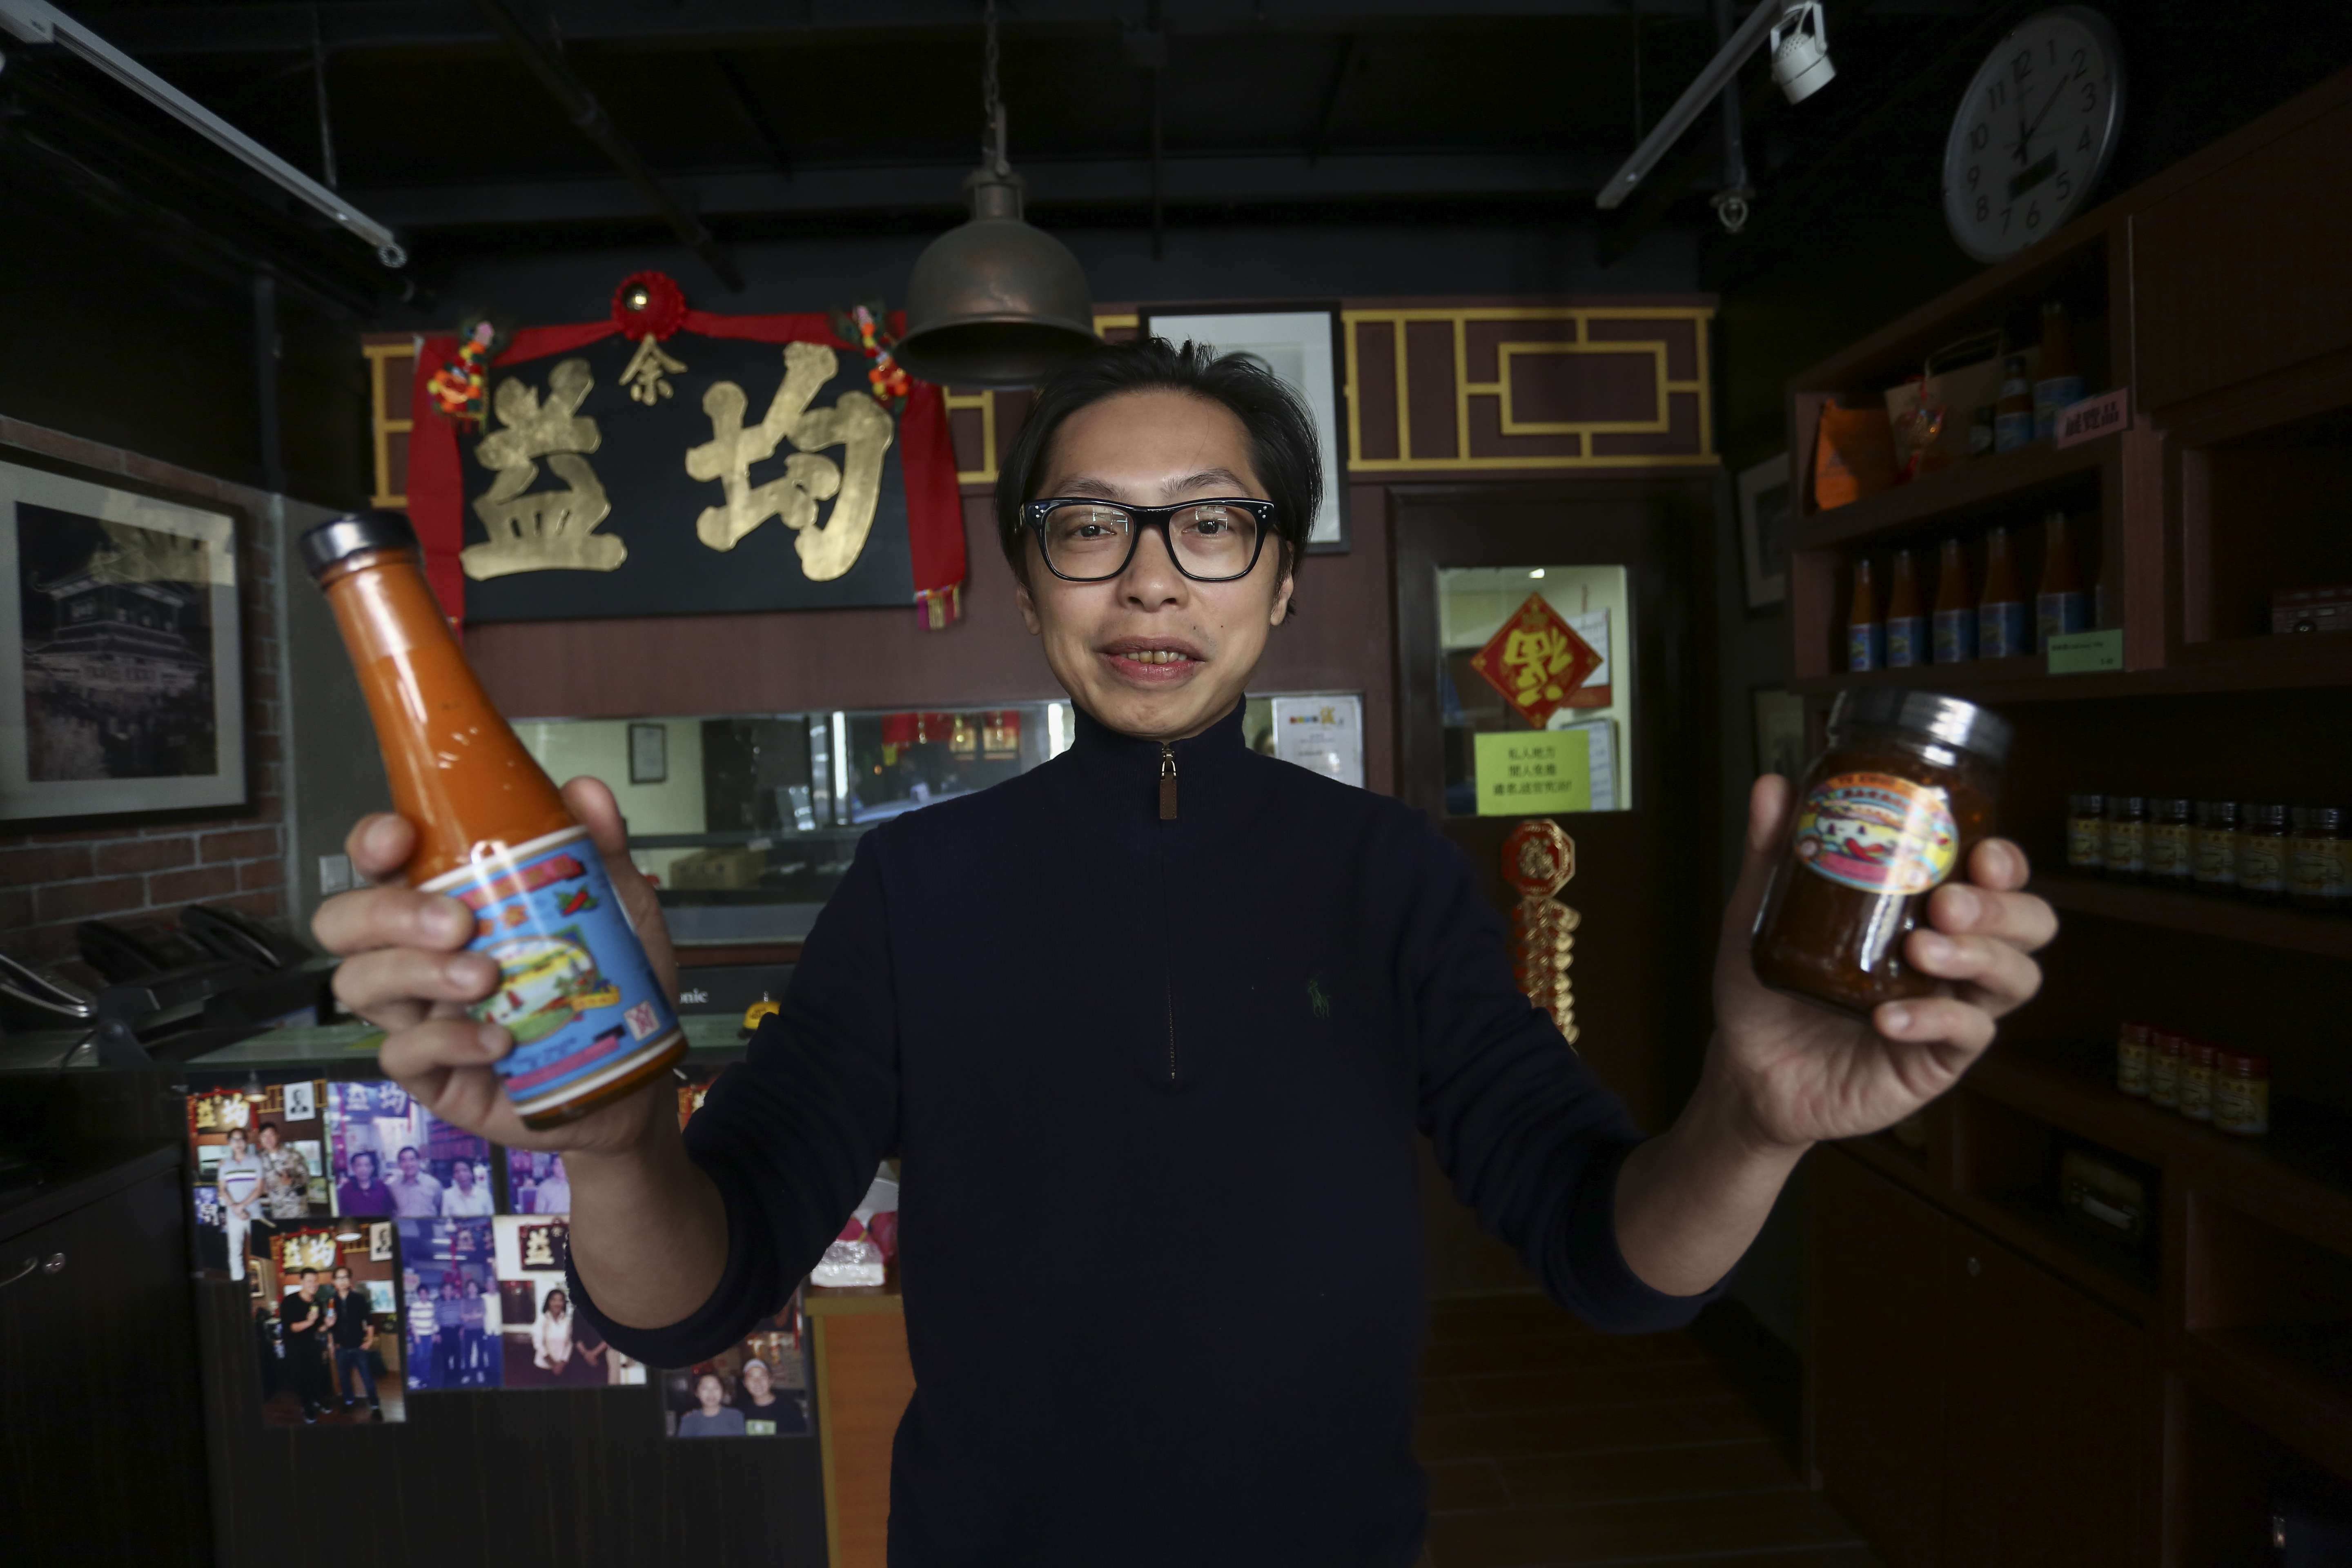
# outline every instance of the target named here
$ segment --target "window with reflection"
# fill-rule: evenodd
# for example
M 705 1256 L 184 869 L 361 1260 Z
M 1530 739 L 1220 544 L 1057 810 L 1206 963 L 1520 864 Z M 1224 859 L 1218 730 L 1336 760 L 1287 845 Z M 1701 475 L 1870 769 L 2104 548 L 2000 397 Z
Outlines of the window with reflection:
M 557 782 L 587 773 L 610 784 L 629 827 L 631 858 L 656 886 L 674 937 L 681 942 L 774 942 L 802 938 L 852 861 L 857 838 L 879 822 L 1010 779 L 1066 749 L 1074 733 L 1069 704 L 1038 702 L 1000 708 L 888 712 L 824 710 L 799 713 L 623 720 L 524 720 L 513 726 L 525 744 Z
M 1445 808 L 1448 816 L 1549 816 L 1630 809 L 1633 796 L 1633 633 L 1627 568 L 1622 565 L 1440 568 L 1437 595 Z

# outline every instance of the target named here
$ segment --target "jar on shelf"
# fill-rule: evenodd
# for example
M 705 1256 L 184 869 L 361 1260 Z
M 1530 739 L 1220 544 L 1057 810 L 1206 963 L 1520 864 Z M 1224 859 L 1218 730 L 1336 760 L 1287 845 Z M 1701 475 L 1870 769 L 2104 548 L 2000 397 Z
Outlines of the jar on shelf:
M 2144 875 L 2147 868 L 2147 815 L 2146 796 L 2109 795 L 2103 845 L 2103 866 L 2109 875 L 2135 878 Z
M 2180 797 L 2158 797 L 2153 804 L 2153 820 L 2147 831 L 2147 874 L 2151 879 L 2169 885 L 2183 886 L 2192 881 L 2195 869 L 2191 823 L 2192 801 Z
M 2096 873 L 2104 865 L 2105 795 L 2095 793 L 2070 795 L 2066 827 L 2066 865 L 2070 871 Z
M 2179 1078 L 2179 1111 L 2191 1121 L 2211 1121 L 2213 1115 L 2214 1070 L 2217 1048 L 2210 1043 L 2191 1038 L 2185 1041 L 2180 1054 Z
M 2288 849 L 2288 893 L 2297 905 L 2322 910 L 2339 910 L 2352 906 L 2352 888 L 2347 888 L 2343 812 L 2333 806 L 2295 807 L 2291 814 Z
M 2181 1058 L 2185 1042 L 2182 1037 L 2162 1030 L 2151 1030 L 2147 1068 L 2147 1098 L 2150 1104 L 2168 1110 L 2179 1110 Z
M 2284 805 L 2248 803 L 2242 807 L 2238 838 L 2237 887 L 2247 897 L 2265 901 L 2278 901 L 2285 898 L 2288 822 L 2287 809 Z
M 2116 1086 L 2121 1094 L 2144 1099 L 2148 1094 L 2148 1069 L 2150 1026 L 2143 1023 L 2126 1022 L 2121 1026 L 2117 1046 Z
M 2244 1136 L 2262 1136 L 2268 1132 L 2270 1088 L 2268 1059 L 2259 1054 L 2224 1050 L 2217 1055 L 2213 1089 L 2213 1124 L 2217 1130 Z
M 2193 833 L 2194 881 L 2200 889 L 2215 890 L 2235 887 L 2238 847 L 2239 806 L 2232 801 L 2209 801 L 2197 804 L 2197 825 Z

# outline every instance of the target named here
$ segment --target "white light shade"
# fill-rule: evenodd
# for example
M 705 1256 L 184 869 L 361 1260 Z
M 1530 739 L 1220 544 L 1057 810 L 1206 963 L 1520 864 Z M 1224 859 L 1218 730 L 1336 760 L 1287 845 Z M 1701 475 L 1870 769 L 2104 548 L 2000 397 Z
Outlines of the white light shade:
M 1805 0 L 1804 5 L 1793 5 L 1771 29 L 1771 74 L 1791 104 L 1801 102 L 1835 78 L 1835 69 L 1829 58 L 1823 14 L 1820 0 Z

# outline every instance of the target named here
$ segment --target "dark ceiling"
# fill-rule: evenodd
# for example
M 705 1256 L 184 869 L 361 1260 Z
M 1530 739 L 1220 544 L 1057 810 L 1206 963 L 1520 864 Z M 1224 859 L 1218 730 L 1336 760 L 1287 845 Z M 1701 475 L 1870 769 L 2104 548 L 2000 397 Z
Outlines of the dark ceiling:
M 0 198 L 107 216 L 123 232 L 226 274 L 266 272 L 347 310 L 368 310 L 444 275 L 457 258 L 708 229 L 707 257 L 769 235 L 935 229 L 953 222 L 981 134 L 981 0 L 66 0 L 68 12 L 305 173 L 331 180 L 356 208 L 398 230 L 414 258 L 403 273 L 79 59 L 0 38 Z M 1745 16 L 1756 0 L 1003 0 L 1002 72 L 1013 163 L 1030 181 L 1031 215 L 1049 226 L 1295 222 L 1600 224 L 1603 260 L 1659 223 L 1712 226 L 1706 198 L 1725 184 L 1719 120 L 1708 114 L 1619 214 L 1596 217 L 1591 197 L 1717 48 L 1717 12 Z M 1932 184 L 1946 98 L 2009 25 L 2048 0 L 1827 0 L 1837 81 L 1801 106 L 1786 105 L 1756 58 L 1741 79 L 1748 172 L 1782 245 L 1847 210 Z M 2137 129 L 2117 177 L 2159 166 L 2352 56 L 2352 5 L 2336 0 L 2106 0 L 2135 60 Z M 524 57 L 534 51 L 601 112 L 611 135 L 593 141 Z
M 336 185 L 359 209 L 401 231 L 428 282 L 436 255 L 590 231 L 660 233 L 664 222 L 493 26 L 498 5 L 601 106 L 613 130 L 720 244 L 820 220 L 842 229 L 950 222 L 982 137 L 979 0 L 236 0 L 209 5 L 70 0 L 69 13 L 304 172 L 324 178 L 331 138 Z M 1465 206 L 1533 221 L 1590 212 L 1590 196 L 1716 49 L 1712 0 L 1006 0 L 1001 67 L 1013 153 L 1040 220 L 1156 224 L 1200 214 L 1376 214 L 1393 221 Z M 340 235 L 128 93 L 58 51 L 12 47 L 0 83 L 0 183 L 100 205 L 201 251 L 241 250 L 301 285 L 348 299 L 383 289 L 362 245 Z M 1759 160 L 1785 163 L 1804 137 L 1842 134 L 1896 74 L 2004 8 L 2000 0 L 1832 0 L 1832 34 L 1843 82 L 1794 117 L 1750 67 Z M 1722 179 L 1712 118 L 1669 174 L 1691 220 Z

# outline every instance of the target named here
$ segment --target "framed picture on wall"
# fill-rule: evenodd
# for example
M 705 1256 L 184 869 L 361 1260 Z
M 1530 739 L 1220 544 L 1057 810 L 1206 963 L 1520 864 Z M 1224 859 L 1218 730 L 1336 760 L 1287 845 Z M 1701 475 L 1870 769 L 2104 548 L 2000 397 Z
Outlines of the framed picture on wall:
M 239 805 L 247 800 L 237 546 L 242 514 L 220 502 L 10 447 L 0 447 L 0 821 L 142 815 Z
M 1757 774 L 1778 773 L 1794 783 L 1801 779 L 1807 762 L 1805 711 L 1802 698 L 1782 688 L 1757 688 L 1752 690 Z
M 1140 331 L 1181 344 L 1188 340 L 1256 357 L 1301 396 L 1314 418 L 1323 471 L 1323 501 L 1307 534 L 1309 553 L 1345 552 L 1349 549 L 1349 509 L 1344 473 L 1344 356 L 1339 311 L 1328 305 L 1275 304 L 1259 306 L 1225 304 L 1145 309 L 1139 312 Z
M 633 784 L 661 784 L 667 782 L 667 727 L 656 722 L 632 722 L 627 727 L 627 742 L 629 763 L 629 782 Z
M 1743 470 L 1738 480 L 1739 522 L 1748 608 L 1752 612 L 1785 602 L 1788 590 L 1789 552 L 1787 532 L 1790 511 L 1790 466 L 1785 453 Z

